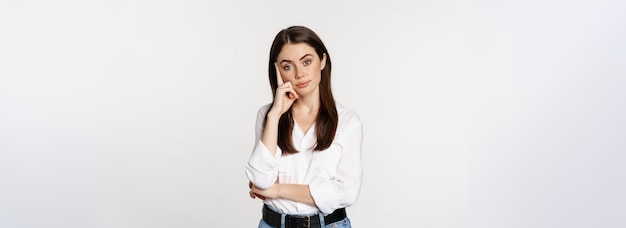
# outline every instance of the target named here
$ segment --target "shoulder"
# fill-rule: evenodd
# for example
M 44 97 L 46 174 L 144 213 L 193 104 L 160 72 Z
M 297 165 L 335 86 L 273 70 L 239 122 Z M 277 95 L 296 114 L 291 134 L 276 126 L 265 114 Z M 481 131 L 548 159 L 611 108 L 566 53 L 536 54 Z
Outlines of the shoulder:
M 271 107 L 272 103 L 270 103 L 264 105 L 259 108 L 257 113 L 260 115 L 264 115 L 268 112 Z
M 272 103 L 268 103 L 270 104 L 266 104 L 260 107 L 257 112 L 257 119 L 264 119 L 268 111 L 270 110 Z
M 338 116 L 338 129 L 339 131 L 344 130 L 348 130 L 354 127 L 363 125 L 360 116 L 353 110 L 341 104 L 338 103 L 336 104 Z

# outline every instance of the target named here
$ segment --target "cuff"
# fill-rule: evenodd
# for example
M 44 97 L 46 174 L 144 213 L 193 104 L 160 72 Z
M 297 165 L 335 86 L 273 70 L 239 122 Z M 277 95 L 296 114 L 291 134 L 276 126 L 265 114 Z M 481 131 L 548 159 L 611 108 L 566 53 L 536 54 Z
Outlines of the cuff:
M 246 169 L 246 173 L 250 181 L 254 183 L 258 187 L 263 189 L 268 188 L 272 186 L 276 180 L 278 174 L 278 170 L 279 162 L 282 152 L 278 146 L 276 153 L 273 157 L 271 153 L 260 140 L 259 140 L 252 153 L 247 165 Z
M 330 214 L 335 210 L 339 208 L 340 204 L 338 199 L 336 199 L 334 191 L 335 187 L 331 181 L 324 181 L 320 182 L 317 182 L 309 184 L 309 188 L 311 195 L 314 199 L 315 203 L 320 211 L 325 214 Z

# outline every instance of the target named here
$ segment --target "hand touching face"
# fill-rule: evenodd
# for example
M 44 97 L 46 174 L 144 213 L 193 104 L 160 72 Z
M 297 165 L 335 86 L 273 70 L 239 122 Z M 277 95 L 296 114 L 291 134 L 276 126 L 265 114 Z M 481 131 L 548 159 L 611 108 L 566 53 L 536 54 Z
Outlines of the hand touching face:
M 294 89 L 290 81 L 284 82 L 283 78 L 281 75 L 280 70 L 277 64 L 275 64 L 277 79 L 277 87 L 272 108 L 272 111 L 279 112 L 277 113 L 281 115 L 287 111 L 288 111 L 291 106 L 299 96 Z

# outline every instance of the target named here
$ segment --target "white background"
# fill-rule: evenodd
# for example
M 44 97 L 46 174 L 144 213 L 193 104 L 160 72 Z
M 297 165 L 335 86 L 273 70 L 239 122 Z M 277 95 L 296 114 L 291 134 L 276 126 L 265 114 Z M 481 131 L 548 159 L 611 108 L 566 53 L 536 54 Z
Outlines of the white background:
M 266 72 L 270 45 L 277 32 L 291 25 L 305 25 L 317 32 L 327 45 L 333 62 L 333 88 L 338 101 L 359 113 L 364 123 L 364 147 L 365 175 L 360 200 L 347 211 L 356 227 L 626 227 L 626 85 L 626 3 L 622 1 L 534 1 L 384 1 L 379 3 L 307 1 L 143 1 L 1 1 L 0 15 L 0 228 L 50 227 L 255 227 L 261 217 L 261 202 L 249 198 L 244 168 L 254 143 L 253 129 L 257 109 L 272 100 Z

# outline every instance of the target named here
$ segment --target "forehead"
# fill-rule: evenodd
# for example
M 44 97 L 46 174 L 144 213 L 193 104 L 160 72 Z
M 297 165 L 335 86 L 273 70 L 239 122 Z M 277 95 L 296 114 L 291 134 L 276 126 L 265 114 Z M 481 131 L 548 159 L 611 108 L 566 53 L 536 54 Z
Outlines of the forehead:
M 308 44 L 303 42 L 301 43 L 288 43 L 283 46 L 280 53 L 279 53 L 277 57 L 277 61 L 287 60 L 296 61 L 308 54 L 310 54 L 314 56 L 314 57 L 318 57 L 317 53 L 316 53 L 314 48 Z

